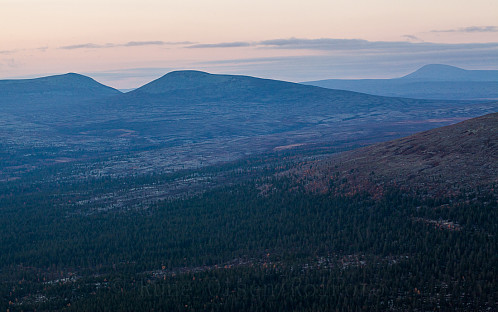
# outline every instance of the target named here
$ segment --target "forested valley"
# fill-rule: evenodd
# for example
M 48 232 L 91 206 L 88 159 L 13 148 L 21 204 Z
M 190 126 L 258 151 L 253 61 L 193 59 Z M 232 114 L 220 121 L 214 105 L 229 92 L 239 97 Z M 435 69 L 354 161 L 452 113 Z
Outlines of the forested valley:
M 56 310 L 79 311 L 286 311 L 290 310 L 311 311 L 336 310 L 340 311 L 473 310 L 489 311 L 497 308 L 497 225 L 496 198 L 487 191 L 461 194 L 452 198 L 432 198 L 411 196 L 392 187 L 379 199 L 367 193 L 344 196 L 331 193 L 310 193 L 292 177 L 275 175 L 276 167 L 264 169 L 265 174 L 241 181 L 237 176 L 246 176 L 241 161 L 231 177 L 232 181 L 197 194 L 161 200 L 131 209 L 94 210 L 81 204 L 78 210 L 67 204 L 89 190 L 124 187 L 123 179 L 107 179 L 47 186 L 26 186 L 19 182 L 3 190 L 0 200 L 0 235 L 2 250 L 0 257 L 0 308 L 5 311 L 41 311 Z M 170 177 L 128 178 L 128 185 L 145 184 Z

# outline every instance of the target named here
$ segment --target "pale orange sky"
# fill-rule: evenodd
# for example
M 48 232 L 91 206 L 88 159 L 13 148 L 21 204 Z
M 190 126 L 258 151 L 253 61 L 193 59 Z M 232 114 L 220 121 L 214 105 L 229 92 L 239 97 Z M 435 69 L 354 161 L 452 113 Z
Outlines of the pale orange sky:
M 168 1 L 150 0 L 0 0 L 0 79 L 72 72 L 92 74 L 98 80 L 119 88 L 131 88 L 155 78 L 164 70 L 190 68 L 219 72 L 248 74 L 296 81 L 317 78 L 387 76 L 404 73 L 426 63 L 447 63 L 468 68 L 497 68 L 498 34 L 498 0 L 420 0 L 416 1 L 390 0 L 342 0 L 334 1 L 312 0 L 303 1 L 287 0 L 262 1 L 222 0 L 201 1 L 197 0 Z M 322 39 L 360 39 L 366 41 L 357 47 L 350 42 L 334 41 L 315 42 L 311 40 Z M 264 43 L 265 40 L 302 38 L 300 42 Z M 382 64 L 391 70 L 382 71 Z M 320 63 L 326 64 L 327 68 L 319 67 Z M 394 61 L 392 55 L 400 58 Z M 407 47 L 403 42 L 411 42 Z

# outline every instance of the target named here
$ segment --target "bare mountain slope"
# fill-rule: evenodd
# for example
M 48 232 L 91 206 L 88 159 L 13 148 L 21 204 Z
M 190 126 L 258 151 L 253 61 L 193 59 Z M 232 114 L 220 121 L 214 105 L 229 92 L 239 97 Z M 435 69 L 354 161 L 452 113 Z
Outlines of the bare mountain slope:
M 337 155 L 330 158 L 312 163 L 308 163 L 301 168 L 301 172 L 309 189 L 320 190 L 333 189 L 352 192 L 367 191 L 376 194 L 381 194 L 386 186 L 396 186 L 406 190 L 426 192 L 433 195 L 456 195 L 463 189 L 472 190 L 483 188 L 496 192 L 495 187 L 498 183 L 498 112 L 480 117 L 471 119 L 452 125 L 434 129 L 392 141 L 373 145 L 367 147 Z

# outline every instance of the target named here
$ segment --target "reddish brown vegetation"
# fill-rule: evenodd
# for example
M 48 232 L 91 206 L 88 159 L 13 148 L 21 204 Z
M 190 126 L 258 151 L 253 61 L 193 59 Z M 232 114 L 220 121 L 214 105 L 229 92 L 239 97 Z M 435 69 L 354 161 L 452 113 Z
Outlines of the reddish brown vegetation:
M 421 192 L 431 196 L 452 196 L 460 194 L 462 190 L 484 189 L 495 194 L 498 181 L 498 112 L 465 121 L 452 125 L 423 132 L 404 138 L 374 145 L 356 150 L 335 155 L 327 159 L 304 163 L 298 168 L 292 171 L 310 192 L 322 192 L 331 191 L 352 196 L 360 192 L 367 192 L 376 197 L 381 197 L 387 187 L 396 187 L 409 192 Z

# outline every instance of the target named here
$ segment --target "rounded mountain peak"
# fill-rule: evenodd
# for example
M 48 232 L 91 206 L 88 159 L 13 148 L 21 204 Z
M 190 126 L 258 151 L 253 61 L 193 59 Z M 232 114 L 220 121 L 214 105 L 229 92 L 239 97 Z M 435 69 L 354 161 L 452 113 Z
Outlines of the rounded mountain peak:
M 401 78 L 406 79 L 434 81 L 448 81 L 459 80 L 467 75 L 467 70 L 457 67 L 448 65 L 440 64 L 430 64 L 424 66 L 412 73 Z
M 22 79 L 4 80 L 0 81 L 0 92 L 4 89 L 10 94 L 21 93 L 43 93 L 47 94 L 54 93 L 65 94 L 74 96 L 78 96 L 86 98 L 100 96 L 110 96 L 120 94 L 118 90 L 104 85 L 96 81 L 92 78 L 76 73 L 68 73 L 64 74 L 28 79 Z
M 200 71 L 190 70 L 182 70 L 180 71 L 173 71 L 137 89 L 136 91 L 155 94 L 178 90 L 195 89 L 201 87 L 211 86 L 221 84 L 233 80 L 237 76 L 212 74 Z
M 498 81 L 498 70 L 468 70 L 453 66 L 440 64 L 430 64 L 422 67 L 416 71 L 408 75 L 401 78 L 406 80 L 433 81 Z

